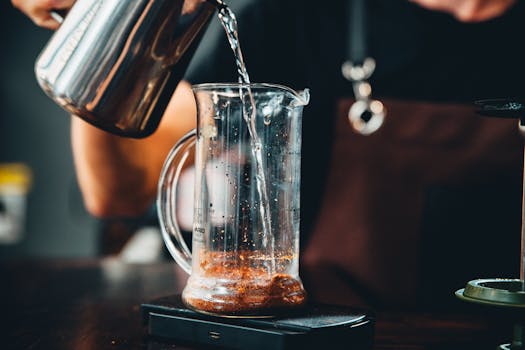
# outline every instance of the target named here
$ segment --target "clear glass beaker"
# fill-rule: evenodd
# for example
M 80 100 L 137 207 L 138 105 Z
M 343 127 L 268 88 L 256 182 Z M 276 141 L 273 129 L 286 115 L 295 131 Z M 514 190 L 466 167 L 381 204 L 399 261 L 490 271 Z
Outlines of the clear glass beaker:
M 309 102 L 308 90 L 297 92 L 287 87 L 269 84 L 196 84 L 193 89 L 197 104 L 197 128 L 181 139 L 170 152 L 161 175 L 157 202 L 162 231 L 167 248 L 176 261 L 190 276 L 182 294 L 183 301 L 189 307 L 202 312 L 228 316 L 271 316 L 280 310 L 302 305 L 307 297 L 299 276 L 300 163 L 301 159 L 301 123 L 303 107 Z M 176 195 L 178 178 L 193 146 L 195 146 L 195 177 L 192 251 L 185 244 L 176 219 Z M 250 89 L 256 108 L 256 114 L 250 113 L 249 94 Z

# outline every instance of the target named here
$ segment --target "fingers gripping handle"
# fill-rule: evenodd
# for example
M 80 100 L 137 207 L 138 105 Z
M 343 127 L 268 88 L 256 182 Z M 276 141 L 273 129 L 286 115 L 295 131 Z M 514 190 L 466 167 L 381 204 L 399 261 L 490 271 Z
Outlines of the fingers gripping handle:
M 59 10 L 54 10 L 49 13 L 52 18 L 57 22 L 61 25 L 64 20 L 66 13 L 63 12 Z
M 190 149 L 195 145 L 196 139 L 196 130 L 194 129 L 177 142 L 170 152 L 164 164 L 159 181 L 157 199 L 157 208 L 161 229 L 163 239 L 168 250 L 176 262 L 189 274 L 191 273 L 191 252 L 184 240 L 180 230 L 176 215 L 177 211 L 177 203 L 176 198 L 177 186 L 183 166 L 190 153 Z
M 60 24 L 62 24 L 65 18 L 69 12 L 71 10 L 68 8 L 66 9 L 55 9 L 51 10 L 49 14 L 54 20 Z

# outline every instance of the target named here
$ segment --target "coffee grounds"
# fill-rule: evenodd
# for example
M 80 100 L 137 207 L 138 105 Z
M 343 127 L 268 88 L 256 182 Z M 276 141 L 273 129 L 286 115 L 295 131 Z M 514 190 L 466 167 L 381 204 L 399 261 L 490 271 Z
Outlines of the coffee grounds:
M 199 279 L 187 286 L 183 294 L 183 300 L 190 307 L 199 311 L 216 314 L 237 316 L 248 315 L 270 315 L 286 309 L 303 305 L 306 300 L 306 293 L 300 280 L 284 273 L 277 273 L 271 274 L 263 262 L 268 262 L 255 252 L 245 252 L 236 254 L 220 252 L 206 253 L 206 258 L 201 260 L 201 280 L 208 283 L 198 283 Z M 216 281 L 213 287 L 209 288 L 209 281 Z

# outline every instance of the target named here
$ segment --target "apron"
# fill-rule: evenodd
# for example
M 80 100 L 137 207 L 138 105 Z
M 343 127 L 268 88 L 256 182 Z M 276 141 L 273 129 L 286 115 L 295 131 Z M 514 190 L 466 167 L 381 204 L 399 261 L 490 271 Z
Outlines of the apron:
M 302 267 L 326 271 L 320 278 L 327 281 L 305 281 L 306 288 L 313 298 L 325 301 L 379 308 L 441 306 L 455 299 L 453 293 L 470 279 L 496 277 L 515 278 L 518 273 L 520 241 L 522 157 L 523 142 L 518 130 L 517 121 L 486 118 L 476 115 L 471 106 L 388 100 L 384 101 L 388 114 L 381 129 L 369 136 L 358 135 L 350 127 L 347 114 L 353 100 L 340 100 L 328 176 L 321 210 L 310 239 L 301 256 Z

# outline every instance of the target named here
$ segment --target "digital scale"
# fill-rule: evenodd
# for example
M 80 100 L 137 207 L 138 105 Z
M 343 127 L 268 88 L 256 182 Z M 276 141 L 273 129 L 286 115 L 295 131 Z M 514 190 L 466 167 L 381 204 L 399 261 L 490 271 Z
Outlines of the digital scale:
M 247 349 L 254 350 L 318 349 L 325 348 L 333 349 L 360 350 L 371 349 L 373 345 L 374 331 L 374 319 L 372 315 L 362 310 L 344 306 L 319 304 L 310 304 L 306 306 L 272 318 L 230 318 L 210 315 L 196 312 L 184 306 L 179 294 L 155 300 L 141 305 L 141 310 L 143 322 L 147 327 L 148 335 L 158 341 L 164 341 L 203 346 L 209 346 L 243 350 Z

